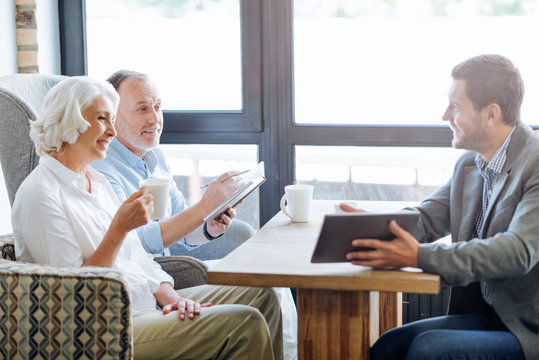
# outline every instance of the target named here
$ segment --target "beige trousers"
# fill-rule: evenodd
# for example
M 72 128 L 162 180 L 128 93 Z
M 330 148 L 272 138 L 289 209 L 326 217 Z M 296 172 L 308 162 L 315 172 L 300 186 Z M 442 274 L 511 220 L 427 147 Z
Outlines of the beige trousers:
M 192 299 L 201 303 L 212 303 L 211 307 L 201 309 L 201 314 L 192 319 L 178 320 L 177 311 L 164 315 L 158 310 L 133 316 L 134 352 L 135 359 L 266 359 L 283 359 L 282 320 L 278 295 L 273 288 L 257 288 L 204 285 L 176 291 L 180 296 Z

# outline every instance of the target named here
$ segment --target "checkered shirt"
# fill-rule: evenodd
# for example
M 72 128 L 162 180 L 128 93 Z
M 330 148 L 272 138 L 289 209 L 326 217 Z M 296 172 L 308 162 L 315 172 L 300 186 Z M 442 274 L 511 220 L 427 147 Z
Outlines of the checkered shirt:
M 496 184 L 499 176 L 505 163 L 507 150 L 514 128 L 513 128 L 502 144 L 488 163 L 486 162 L 481 154 L 477 154 L 475 158 L 475 162 L 484 180 L 482 199 L 482 205 L 479 210 L 475 223 L 475 237 L 482 237 L 482 232 L 484 224 L 484 215 L 486 214 L 492 191 Z M 481 280 L 480 284 L 482 296 L 489 305 L 493 305 L 492 304 L 485 282 Z

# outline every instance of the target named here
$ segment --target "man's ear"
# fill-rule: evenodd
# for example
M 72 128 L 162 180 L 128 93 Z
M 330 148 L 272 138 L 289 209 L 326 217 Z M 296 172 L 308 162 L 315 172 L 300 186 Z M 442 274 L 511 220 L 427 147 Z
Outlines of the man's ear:
M 502 121 L 503 123 L 503 113 L 500 107 L 497 103 L 492 103 L 488 105 L 482 110 L 485 112 L 486 117 L 486 122 L 487 126 L 491 127 L 501 123 Z

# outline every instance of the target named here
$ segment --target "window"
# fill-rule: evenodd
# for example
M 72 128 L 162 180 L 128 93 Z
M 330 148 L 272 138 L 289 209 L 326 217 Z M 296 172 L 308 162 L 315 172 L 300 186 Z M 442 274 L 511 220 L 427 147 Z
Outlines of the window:
M 450 179 L 455 164 L 462 151 L 449 148 L 429 148 L 427 152 L 424 148 L 410 147 L 355 147 L 333 146 L 296 146 L 295 151 L 296 157 L 295 161 L 296 167 L 295 180 L 299 183 L 308 183 L 314 185 L 314 199 L 407 201 L 419 202 L 425 198 Z
M 443 148 L 450 152 L 452 132 L 440 119 L 446 105 L 451 69 L 457 62 L 484 51 L 501 52 L 509 56 L 521 70 L 526 82 L 526 95 L 522 118 L 532 121 L 537 117 L 529 105 L 537 95 L 535 68 L 539 55 L 529 51 L 525 41 L 517 41 L 524 34 L 536 32 L 536 25 L 529 20 L 536 16 L 536 0 L 503 0 L 452 1 L 423 0 L 414 2 L 381 0 L 362 2 L 347 0 L 332 1 L 314 0 L 274 1 L 248 0 L 180 0 L 185 11 L 177 20 L 192 16 L 207 17 L 214 11 L 222 12 L 222 17 L 239 16 L 239 33 L 224 40 L 230 45 L 225 52 L 240 48 L 239 60 L 223 62 L 241 66 L 241 111 L 235 106 L 213 106 L 208 99 L 198 100 L 203 104 L 176 109 L 168 104 L 176 96 L 174 88 L 170 100 L 165 100 L 165 127 L 161 143 L 174 144 L 251 144 L 257 146 L 258 158 L 265 162 L 268 181 L 260 190 L 261 225 L 279 210 L 278 202 L 285 186 L 301 178 L 314 165 L 303 161 L 319 148 L 375 148 L 395 154 L 414 147 L 415 154 Z M 81 55 L 75 73 L 84 73 L 84 51 L 77 49 L 77 44 L 84 40 L 83 32 L 77 41 L 63 40 L 63 69 L 69 75 L 77 53 Z M 62 25 L 86 11 L 81 0 L 59 0 Z M 349 174 L 351 183 L 364 184 L 379 180 L 384 170 L 363 168 Z M 157 17 L 168 1 L 133 0 L 127 3 L 143 7 L 150 17 Z M 443 176 L 434 168 L 409 173 L 408 187 L 425 186 L 411 179 Z M 107 7 L 101 16 L 118 12 L 102 1 Z M 468 28 L 471 22 L 481 23 L 484 28 Z M 338 178 L 339 171 L 323 171 Z M 62 33 L 78 31 L 73 25 Z M 370 193 L 385 198 L 384 191 Z M 88 58 L 95 56 L 89 44 Z M 392 164 L 398 164 L 399 158 L 392 158 Z M 199 57 L 195 52 L 185 56 Z M 378 177 L 367 180 L 367 174 Z M 334 181 L 328 178 L 318 183 Z M 392 185 L 380 183 L 381 188 Z M 93 41 L 88 32 L 88 43 Z M 346 193 L 334 195 L 342 198 Z
M 526 85 L 526 94 L 521 116 L 525 122 L 538 124 L 539 112 L 533 101 L 539 96 L 539 52 L 531 52 L 521 37 L 539 32 L 536 1 L 498 1 L 494 0 L 466 1 L 438 1 L 433 0 L 413 1 L 354 1 L 294 0 L 294 65 L 295 87 L 295 122 L 302 124 L 358 124 L 443 125 L 441 118 L 447 103 L 447 93 L 450 82 L 450 71 L 454 65 L 470 57 L 484 53 L 499 53 L 509 57 L 521 71 Z
M 88 75 L 104 80 L 115 71 L 126 68 L 146 73 L 159 85 L 164 104 L 168 110 L 235 110 L 239 112 L 242 108 L 241 61 L 239 0 L 204 1 L 192 0 L 171 2 L 142 0 L 131 1 L 115 0 L 86 0 L 86 22 L 88 57 Z
M 203 193 L 201 186 L 208 183 L 223 173 L 230 170 L 246 170 L 254 168 L 257 163 L 257 145 L 226 145 L 222 144 L 216 145 L 174 145 L 170 144 L 160 146 L 169 163 L 176 185 L 186 199 L 188 205 L 193 205 L 199 201 Z M 245 221 L 256 229 L 259 227 L 259 199 L 258 190 L 248 196 L 242 204 L 238 206 L 236 218 Z

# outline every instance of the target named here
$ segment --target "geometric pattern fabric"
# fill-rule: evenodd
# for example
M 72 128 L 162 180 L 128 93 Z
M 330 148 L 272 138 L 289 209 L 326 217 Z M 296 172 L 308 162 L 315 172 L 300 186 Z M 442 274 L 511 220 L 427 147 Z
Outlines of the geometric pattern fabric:
M 0 257 L 7 260 L 0 260 L 0 359 L 133 359 L 133 349 L 130 304 L 126 281 L 120 272 L 108 268 L 94 267 L 75 268 L 33 264 L 14 261 L 14 250 L 11 236 L 1 236 L 0 241 Z

